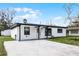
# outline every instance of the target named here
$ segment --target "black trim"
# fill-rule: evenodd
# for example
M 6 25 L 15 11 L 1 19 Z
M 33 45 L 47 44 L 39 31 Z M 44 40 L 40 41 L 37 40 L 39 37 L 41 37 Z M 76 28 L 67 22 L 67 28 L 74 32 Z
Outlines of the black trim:
M 9 28 L 12 29 L 16 27 L 20 26 L 20 24 L 16 23 L 14 24 Z
M 40 26 L 49 27 L 60 28 L 68 28 L 66 27 L 58 26 L 46 25 L 34 24 L 26 23 L 28 24 L 20 23 L 17 23 L 13 24 L 10 28 L 12 29 L 20 25 L 25 25 L 36 26 Z

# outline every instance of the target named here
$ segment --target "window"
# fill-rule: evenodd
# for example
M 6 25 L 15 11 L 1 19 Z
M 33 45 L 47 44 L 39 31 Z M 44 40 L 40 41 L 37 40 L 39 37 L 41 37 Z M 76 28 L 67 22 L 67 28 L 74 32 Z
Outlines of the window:
M 71 34 L 78 34 L 78 30 L 73 30 L 72 29 Z
M 24 27 L 24 35 L 30 35 L 30 28 L 28 27 Z
M 58 29 L 57 31 L 58 33 L 62 33 L 62 29 Z
M 45 36 L 51 36 L 52 32 L 51 34 L 51 28 L 46 28 L 45 31 Z

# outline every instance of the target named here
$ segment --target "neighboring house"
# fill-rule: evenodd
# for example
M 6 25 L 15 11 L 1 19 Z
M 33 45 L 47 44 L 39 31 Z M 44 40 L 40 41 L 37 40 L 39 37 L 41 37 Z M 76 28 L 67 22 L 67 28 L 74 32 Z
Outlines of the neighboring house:
M 67 29 L 69 36 L 79 36 L 79 20 L 75 20 L 77 21 L 72 22 L 71 26 L 68 26 L 68 29 Z
M 19 23 L 14 24 L 11 28 L 11 36 L 12 38 L 20 41 L 20 40 L 24 40 L 35 39 L 41 39 L 46 38 L 57 37 L 66 36 L 66 29 L 67 27 L 56 26 L 48 25 L 42 25 L 36 24 L 32 24 L 26 23 L 28 24 Z
M 6 36 L 10 36 L 11 34 L 11 29 L 7 29 L 3 31 L 1 31 L 1 35 Z

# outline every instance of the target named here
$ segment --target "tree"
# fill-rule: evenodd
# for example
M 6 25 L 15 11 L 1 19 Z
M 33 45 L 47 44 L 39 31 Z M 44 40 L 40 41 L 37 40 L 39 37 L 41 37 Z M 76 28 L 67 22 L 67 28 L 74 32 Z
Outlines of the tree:
M 69 4 L 70 3 L 64 5 L 64 9 L 67 15 L 66 20 L 69 20 L 70 22 L 70 26 L 72 23 L 74 19 L 74 21 L 77 20 L 75 21 L 79 20 L 79 13 L 79 8 L 77 8 L 78 10 L 78 12 L 76 9 L 75 11 L 74 5 L 75 7 L 79 7 L 79 5 L 78 3 L 74 3 L 74 4 L 71 3 Z M 74 13 L 75 13 L 75 14 L 74 15 Z
M 6 29 L 7 28 L 11 26 L 13 18 L 14 18 L 15 14 L 15 10 L 6 8 L 7 9 L 0 9 L 0 30 Z
M 67 15 L 66 20 L 67 18 L 70 22 L 71 25 L 72 19 L 72 12 L 73 14 L 72 4 L 65 4 L 64 7 L 64 9 Z
M 6 8 L 7 9 L 0 9 L 0 33 L 1 35 L 1 31 L 6 29 L 10 27 L 12 23 L 12 21 L 15 15 L 15 10 Z
M 7 22 L 7 26 L 10 26 L 12 22 L 13 18 L 15 15 L 15 10 L 11 9 L 7 9 L 9 8 L 5 9 L 1 9 L 0 12 L 0 21 L 2 22 L 6 21 Z

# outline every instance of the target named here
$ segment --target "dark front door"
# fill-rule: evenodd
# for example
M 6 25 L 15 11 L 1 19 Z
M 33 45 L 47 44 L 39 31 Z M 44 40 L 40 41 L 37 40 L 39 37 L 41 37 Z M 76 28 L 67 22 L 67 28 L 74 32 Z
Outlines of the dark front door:
M 45 37 L 46 35 L 48 39 L 48 36 L 52 36 L 52 29 L 50 28 L 45 28 Z

